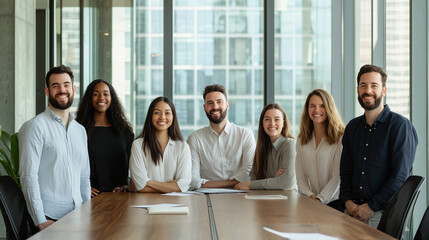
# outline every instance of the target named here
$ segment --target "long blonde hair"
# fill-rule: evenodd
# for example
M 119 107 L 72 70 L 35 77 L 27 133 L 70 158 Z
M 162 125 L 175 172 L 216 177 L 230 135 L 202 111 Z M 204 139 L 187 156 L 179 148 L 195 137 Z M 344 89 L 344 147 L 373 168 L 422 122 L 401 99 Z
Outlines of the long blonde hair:
M 334 144 L 338 142 L 342 136 L 344 132 L 345 127 L 342 119 L 337 109 L 334 101 L 331 95 L 326 91 L 322 89 L 316 89 L 308 94 L 302 113 L 300 125 L 300 132 L 298 136 L 302 145 L 308 143 L 312 138 L 314 127 L 313 123 L 308 113 L 309 103 L 311 97 L 315 95 L 319 96 L 322 100 L 327 114 L 327 119 L 326 138 L 329 144 Z
M 264 179 L 267 166 L 267 156 L 272 147 L 272 144 L 270 138 L 264 129 L 263 124 L 263 120 L 267 111 L 272 109 L 276 109 L 282 112 L 284 124 L 281 133 L 282 136 L 289 138 L 293 138 L 290 129 L 291 125 L 283 108 L 279 104 L 275 103 L 271 103 L 266 105 L 262 111 L 260 117 L 259 122 L 257 142 L 253 164 L 253 170 L 256 176 L 256 179 Z

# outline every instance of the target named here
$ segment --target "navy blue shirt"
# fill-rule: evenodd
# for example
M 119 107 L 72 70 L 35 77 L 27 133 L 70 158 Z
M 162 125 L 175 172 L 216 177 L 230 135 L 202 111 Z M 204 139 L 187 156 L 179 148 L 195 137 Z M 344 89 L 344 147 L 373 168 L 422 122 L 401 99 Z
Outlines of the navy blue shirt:
M 342 142 L 343 146 L 340 168 L 340 175 L 341 179 L 340 190 L 340 200 L 344 203 L 348 200 L 352 200 L 358 204 L 368 203 L 369 207 L 374 211 L 378 211 L 384 209 L 390 199 L 399 189 L 408 177 L 413 165 L 418 140 L 416 132 L 411 122 L 404 117 L 396 113 L 390 111 L 389 105 L 385 105 L 383 110 L 371 127 L 366 122 L 365 115 L 352 119 L 346 127 Z

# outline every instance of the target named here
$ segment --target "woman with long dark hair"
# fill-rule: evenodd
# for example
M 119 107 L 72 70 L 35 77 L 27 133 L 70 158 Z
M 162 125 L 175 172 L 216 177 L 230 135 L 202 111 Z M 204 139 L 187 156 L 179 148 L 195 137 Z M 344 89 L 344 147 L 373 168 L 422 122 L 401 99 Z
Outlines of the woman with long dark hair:
M 340 177 L 339 172 L 342 149 L 342 138 L 344 131 L 344 125 L 331 94 L 322 89 L 316 89 L 308 94 L 303 110 L 300 125 L 300 131 L 296 148 L 297 152 L 296 163 L 296 172 L 299 191 L 311 198 L 325 203 L 336 208 L 334 200 L 338 199 L 339 195 Z
M 85 127 L 88 138 L 88 149 L 90 161 L 91 175 L 91 194 L 94 198 L 99 192 L 123 190 L 128 184 L 128 169 L 131 146 L 134 136 L 131 126 L 126 117 L 125 112 L 113 86 L 100 78 L 91 82 L 88 86 L 83 97 L 80 102 L 76 116 L 76 120 Z
M 174 105 L 168 97 L 158 97 L 152 101 L 149 107 L 141 135 L 133 142 L 131 153 L 130 168 L 131 181 L 134 189 L 139 192 L 184 192 L 188 190 L 191 180 L 191 156 L 190 149 L 187 143 L 183 141 L 182 135 L 180 131 L 176 111 Z
M 271 103 L 264 107 L 261 113 L 259 122 L 258 135 L 255 153 L 252 171 L 250 173 L 251 181 L 247 182 L 241 182 L 236 185 L 235 189 L 245 190 L 254 189 L 274 189 L 297 190 L 295 174 L 295 141 L 290 131 L 290 123 L 284 110 L 279 104 Z

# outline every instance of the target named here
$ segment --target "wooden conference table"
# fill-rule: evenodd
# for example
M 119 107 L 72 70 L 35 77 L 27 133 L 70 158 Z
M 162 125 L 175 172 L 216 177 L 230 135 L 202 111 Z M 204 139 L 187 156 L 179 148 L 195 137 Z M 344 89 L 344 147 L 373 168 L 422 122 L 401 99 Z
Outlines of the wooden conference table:
M 266 227 L 283 232 L 320 233 L 344 239 L 394 239 L 387 235 L 323 204 L 295 192 L 280 191 L 253 191 L 246 193 L 197 195 L 179 197 L 156 194 L 116 193 L 103 193 L 70 213 L 46 229 L 33 236 L 31 239 L 59 239 L 63 240 L 72 239 L 219 239 L 280 239 L 280 237 L 265 231 L 262 227 Z M 189 208 L 189 215 L 148 215 L 147 210 L 130 207 L 134 205 L 158 204 L 159 203 L 180 203 L 187 204 Z M 249 200 L 244 198 L 245 194 L 252 195 L 283 194 L 287 196 L 288 200 Z

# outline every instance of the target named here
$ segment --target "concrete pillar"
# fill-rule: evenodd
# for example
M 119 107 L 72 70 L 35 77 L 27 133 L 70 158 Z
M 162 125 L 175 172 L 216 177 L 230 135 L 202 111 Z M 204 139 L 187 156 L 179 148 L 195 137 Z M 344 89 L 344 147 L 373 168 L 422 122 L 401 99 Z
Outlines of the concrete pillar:
M 35 116 L 35 1 L 19 0 L 2 0 L 0 11 L 0 83 L 0 122 L 2 129 L 11 133 L 17 132 L 22 124 L 29 119 Z
M 12 133 L 17 132 L 23 123 L 35 116 L 35 18 L 35 1 L 19 0 L 2 0 L 0 10 L 0 110 L 0 124 L 3 130 Z M 6 233 L 3 218 L 0 219 L 0 238 L 6 238 Z M 0 169 L 3 175 L 4 169 Z

